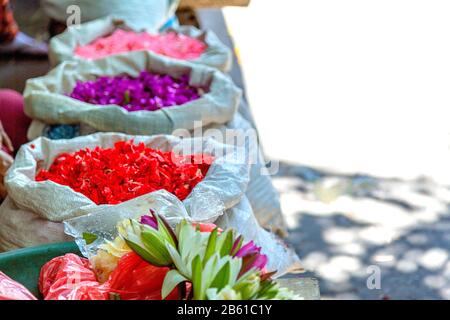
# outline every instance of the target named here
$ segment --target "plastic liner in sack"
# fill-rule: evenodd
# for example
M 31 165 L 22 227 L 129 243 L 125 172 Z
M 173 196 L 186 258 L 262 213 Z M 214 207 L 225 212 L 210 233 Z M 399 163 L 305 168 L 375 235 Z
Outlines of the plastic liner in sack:
M 87 45 L 98 38 L 108 36 L 116 30 L 120 29 L 138 31 L 148 31 L 140 29 L 134 29 L 124 22 L 111 17 L 107 17 L 79 25 L 68 27 L 65 32 L 52 38 L 50 42 L 49 53 L 49 58 L 52 66 L 56 66 L 59 62 L 77 60 L 87 60 L 82 57 L 77 57 L 74 53 L 77 46 Z M 182 26 L 175 28 L 169 28 L 163 32 L 174 32 L 198 39 L 207 45 L 206 51 L 198 58 L 188 61 L 193 63 L 210 66 L 225 72 L 231 70 L 232 60 L 232 52 L 226 45 L 222 43 L 216 35 L 211 31 L 206 31 L 200 30 L 192 26 Z
M 41 7 L 46 15 L 54 20 L 62 22 L 66 24 L 69 21 L 78 22 L 76 18 L 78 17 L 82 23 L 112 15 L 117 18 L 125 20 L 132 27 L 136 29 L 148 29 L 157 30 L 174 14 L 179 2 L 179 0 L 118 0 L 99 1 L 87 0 L 41 0 Z
M 45 76 L 28 80 L 24 91 L 25 105 L 25 113 L 33 119 L 37 119 L 49 124 L 86 124 L 100 131 L 113 132 L 120 132 L 139 135 L 170 134 L 177 128 L 193 129 L 196 121 L 201 121 L 204 126 L 212 124 L 224 124 L 232 119 L 238 107 L 242 93 L 241 89 L 235 86 L 229 77 L 216 69 L 209 67 L 178 60 L 174 60 L 143 51 L 138 51 L 108 57 L 92 61 L 68 61 L 62 63 Z M 96 105 L 80 101 L 64 95 L 72 91 L 77 81 L 93 80 L 99 76 L 111 76 L 127 74 L 136 78 L 142 70 L 170 75 L 177 78 L 185 74 L 190 74 L 190 85 L 197 87 L 205 88 L 207 92 L 197 99 L 178 106 L 167 107 L 156 111 L 138 111 L 130 112 L 117 105 Z
M 135 143 L 143 142 L 146 146 L 164 151 L 173 151 L 183 154 L 206 153 L 211 154 L 215 159 L 210 167 L 206 176 L 191 192 L 183 202 L 192 219 L 202 222 L 212 222 L 226 209 L 232 208 L 240 202 L 247 188 L 249 167 L 245 160 L 241 161 L 245 154 L 243 149 L 219 143 L 213 139 L 181 139 L 170 135 L 146 136 L 131 136 L 113 133 L 98 133 L 69 140 L 50 140 L 46 138 L 39 138 L 21 147 L 12 166 L 5 177 L 5 184 L 9 195 L 0 207 L 0 251 L 4 251 L 51 242 L 67 241 L 61 222 L 68 219 L 87 214 L 95 210 L 115 207 L 110 205 L 97 205 L 83 194 L 76 192 L 70 188 L 50 181 L 36 182 L 34 178 L 41 168 L 48 169 L 56 157 L 62 153 L 70 153 L 85 148 L 93 149 L 97 146 L 108 148 L 118 141 L 134 139 Z M 129 200 L 145 208 L 153 198 L 151 193 Z
M 230 143 L 246 149 L 248 156 L 250 167 L 250 179 L 246 194 L 255 215 L 260 225 L 282 236 L 287 236 L 287 226 L 281 210 L 279 195 L 272 183 L 271 176 L 276 167 L 268 169 L 258 141 L 257 133 L 253 126 L 238 113 L 231 121 L 224 125 L 214 125 L 202 129 L 202 137 L 214 137 L 216 140 L 223 139 L 222 143 Z
M 83 255 L 89 258 L 96 254 L 99 246 L 106 240 L 113 240 L 117 235 L 116 224 L 124 219 L 129 218 L 139 219 L 142 215 L 147 214 L 150 208 L 163 215 L 173 227 L 184 218 L 197 223 L 198 220 L 192 217 L 191 213 L 186 209 L 184 204 L 173 195 L 164 190 L 151 193 L 152 199 L 146 206 L 138 205 L 136 199 L 115 206 L 111 208 L 100 208 L 90 214 L 65 221 L 65 229 L 67 233 L 74 237 Z M 244 195 L 238 204 L 221 212 L 217 212 L 214 218 L 210 217 L 206 221 L 212 221 L 222 228 L 233 228 L 243 235 L 246 240 L 253 240 L 262 248 L 262 252 L 268 256 L 268 270 L 277 270 L 278 276 L 288 272 L 295 272 L 302 271 L 300 261 L 294 252 L 283 244 L 275 235 L 270 233 L 259 226 L 254 216 L 250 206 Z M 87 245 L 83 238 L 85 232 L 97 235 L 97 240 Z M 205 201 L 214 200 L 205 196 Z

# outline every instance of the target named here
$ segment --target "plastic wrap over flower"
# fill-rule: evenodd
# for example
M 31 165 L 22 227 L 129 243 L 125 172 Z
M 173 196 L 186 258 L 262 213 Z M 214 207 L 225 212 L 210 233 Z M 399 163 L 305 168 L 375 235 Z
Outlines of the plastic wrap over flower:
M 6 275 L 0 271 L 0 300 L 36 300 L 36 298 L 30 293 L 28 289 L 21 284 L 13 280 Z
M 73 236 L 83 255 L 89 258 L 96 254 L 99 247 L 105 240 L 112 241 L 117 237 L 118 233 L 116 228 L 117 224 L 125 219 L 138 219 L 149 214 L 149 210 L 153 210 L 166 218 L 169 224 L 173 226 L 183 219 L 191 220 L 182 202 L 172 194 L 164 190 L 160 190 L 145 196 L 147 197 L 146 204 L 144 207 L 141 197 L 113 206 L 101 207 L 97 210 L 87 215 L 71 219 L 64 222 L 66 234 Z M 86 241 L 86 237 L 90 237 L 93 241 Z

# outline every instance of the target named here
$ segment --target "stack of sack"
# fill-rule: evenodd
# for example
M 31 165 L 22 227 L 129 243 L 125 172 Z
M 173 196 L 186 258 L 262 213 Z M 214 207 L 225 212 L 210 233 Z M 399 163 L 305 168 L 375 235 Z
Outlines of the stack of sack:
M 85 59 L 74 54 L 77 47 L 89 44 L 118 30 L 137 32 L 148 32 L 114 18 L 110 17 L 68 28 L 65 32 L 51 40 L 50 51 L 51 62 L 55 67 L 45 76 L 28 80 L 24 93 L 26 114 L 34 120 L 30 134 L 37 138 L 21 148 L 12 167 L 4 179 L 9 196 L 0 207 L 0 251 L 71 239 L 64 231 L 63 222 L 76 217 L 92 214 L 109 205 L 97 205 L 92 200 L 68 187 L 49 181 L 36 182 L 35 178 L 39 170 L 49 168 L 58 155 L 94 147 L 111 148 L 118 141 L 142 142 L 148 147 L 164 151 L 191 150 L 188 154 L 207 153 L 215 157 L 205 178 L 192 191 L 183 203 L 192 220 L 216 223 L 223 227 L 232 227 L 259 244 L 274 263 L 273 267 L 282 273 L 301 270 L 298 257 L 274 233 L 285 234 L 286 228 L 280 207 L 278 195 L 273 186 L 253 126 L 236 111 L 244 103 L 241 91 L 226 73 L 231 64 L 231 52 L 212 32 L 199 30 L 192 27 L 180 27 L 166 31 L 198 39 L 206 45 L 205 51 L 197 58 L 186 61 L 143 50 L 114 54 L 96 59 Z M 103 77 L 127 76 L 137 78 L 143 70 L 177 79 L 187 77 L 189 86 L 202 89 L 198 98 L 177 105 L 156 110 L 129 111 L 118 103 L 98 105 L 73 98 L 69 95 L 77 85 Z M 80 126 L 79 137 L 71 139 L 51 140 L 43 136 L 50 125 L 63 125 Z M 151 193 L 123 202 L 120 206 L 142 207 L 153 197 Z M 223 138 L 229 135 L 233 137 L 232 141 Z M 197 137 L 198 130 L 203 134 Z

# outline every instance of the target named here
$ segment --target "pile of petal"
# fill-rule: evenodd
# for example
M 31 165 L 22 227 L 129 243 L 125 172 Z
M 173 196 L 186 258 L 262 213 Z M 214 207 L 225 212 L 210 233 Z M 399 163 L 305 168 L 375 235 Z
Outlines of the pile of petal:
M 176 195 L 180 200 L 184 200 L 195 186 L 204 178 L 213 160 L 211 156 L 202 154 L 190 155 L 179 155 L 172 152 L 164 152 L 147 147 L 143 143 L 135 144 L 131 141 L 122 141 L 115 143 L 114 148 L 103 148 L 97 147 L 93 149 L 86 148 L 73 153 L 65 153 L 58 156 L 48 170 L 41 170 L 36 177 L 36 181 L 50 180 L 59 184 L 69 186 L 74 190 L 83 194 L 97 204 L 117 204 L 156 190 L 164 189 Z
M 200 89 L 189 85 L 189 76 L 183 75 L 178 80 L 168 75 L 164 75 L 142 71 L 138 77 L 134 78 L 127 75 L 123 75 L 111 77 L 107 76 L 103 76 L 91 81 L 77 82 L 73 90 L 69 95 L 73 98 L 84 102 L 99 105 L 108 105 L 113 104 L 118 105 L 129 111 L 155 111 L 167 107 L 183 104 L 200 98 Z
M 139 33 L 118 29 L 109 36 L 99 38 L 87 45 L 83 46 L 78 46 L 75 50 L 75 55 L 88 59 L 96 59 L 119 53 L 141 50 L 151 51 L 166 56 L 183 60 L 190 60 L 198 58 L 204 53 L 207 47 L 206 44 L 199 40 L 188 36 L 172 32 L 161 34 L 150 34 L 145 32 Z

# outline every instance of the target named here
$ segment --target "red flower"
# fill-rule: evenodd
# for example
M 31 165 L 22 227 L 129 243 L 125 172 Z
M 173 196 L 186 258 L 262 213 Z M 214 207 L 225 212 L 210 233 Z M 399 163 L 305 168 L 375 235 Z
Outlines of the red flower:
M 158 267 L 154 266 L 142 259 L 139 255 L 134 252 L 130 252 L 123 256 L 120 260 L 116 269 L 113 271 L 105 285 L 108 286 L 111 293 L 119 294 L 121 300 L 161 300 L 161 290 L 164 279 L 167 273 L 170 269 L 167 267 Z M 165 299 L 173 300 L 178 298 L 178 290 L 174 288 L 173 292 Z
M 211 223 L 193 223 L 192 225 L 197 228 L 198 226 L 199 231 L 202 232 L 211 232 L 217 227 L 215 224 Z M 218 228 L 219 232 L 222 232 L 222 229 Z

